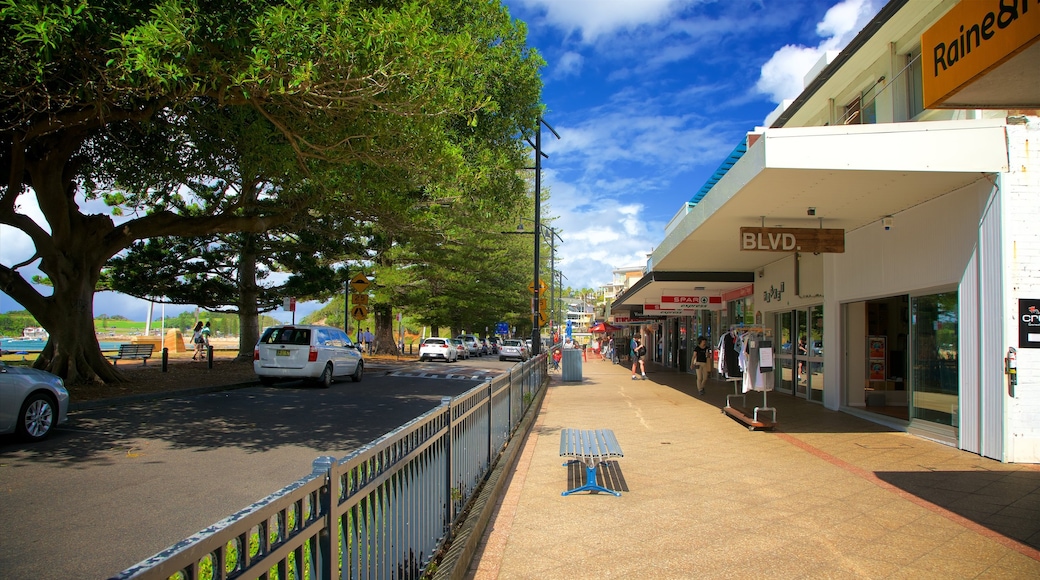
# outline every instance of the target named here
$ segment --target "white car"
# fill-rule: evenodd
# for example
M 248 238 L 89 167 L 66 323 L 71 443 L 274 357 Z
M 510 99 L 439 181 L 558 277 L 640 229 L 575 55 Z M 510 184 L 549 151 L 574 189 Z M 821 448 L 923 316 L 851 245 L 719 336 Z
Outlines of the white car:
M 21 438 L 32 441 L 41 440 L 49 436 L 55 426 L 66 421 L 69 402 L 69 395 L 61 378 L 48 372 L 27 367 L 13 366 L 0 362 L 0 434 L 15 433 Z
M 459 356 L 456 347 L 450 339 L 438 337 L 429 337 L 424 340 L 420 346 L 419 353 L 419 360 L 423 362 L 438 359 L 447 362 L 457 361 Z
M 317 381 L 323 388 L 328 388 L 336 378 L 349 376 L 353 382 L 361 382 L 364 370 L 364 360 L 360 350 L 343 330 L 333 327 L 313 325 L 286 325 L 271 327 L 265 330 L 254 350 L 253 364 L 254 370 L 262 383 L 269 384 L 279 380 L 292 380 L 303 379 Z
M 456 339 L 460 340 L 465 346 L 468 351 L 469 356 L 482 356 L 480 341 L 475 335 L 459 335 Z
M 502 361 L 512 358 L 522 361 L 526 361 L 530 356 L 529 350 L 524 342 L 518 339 L 504 339 L 499 348 L 499 360 Z

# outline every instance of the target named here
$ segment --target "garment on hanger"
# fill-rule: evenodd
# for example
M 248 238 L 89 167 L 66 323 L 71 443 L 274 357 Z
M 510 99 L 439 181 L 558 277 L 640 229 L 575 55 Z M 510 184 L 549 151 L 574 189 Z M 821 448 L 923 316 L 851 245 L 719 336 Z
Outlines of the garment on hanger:
M 743 347 L 735 330 L 732 330 L 723 336 L 722 345 L 720 352 L 720 366 L 723 377 L 728 380 L 733 379 L 740 379 L 743 375 L 740 365 L 740 349 Z
M 774 375 L 771 367 L 766 371 L 762 371 L 759 341 L 749 334 L 744 337 L 742 357 L 744 361 L 744 373 L 742 381 L 744 394 L 750 391 L 772 391 L 774 386 Z

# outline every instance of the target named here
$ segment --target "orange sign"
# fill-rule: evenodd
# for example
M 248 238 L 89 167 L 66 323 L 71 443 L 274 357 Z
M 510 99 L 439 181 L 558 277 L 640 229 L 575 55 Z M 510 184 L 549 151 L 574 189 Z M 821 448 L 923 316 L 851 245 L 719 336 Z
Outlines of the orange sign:
M 1040 6 L 1033 0 L 962 0 L 921 36 L 922 56 L 923 95 L 925 108 L 939 108 L 950 96 L 988 71 L 1040 39 Z

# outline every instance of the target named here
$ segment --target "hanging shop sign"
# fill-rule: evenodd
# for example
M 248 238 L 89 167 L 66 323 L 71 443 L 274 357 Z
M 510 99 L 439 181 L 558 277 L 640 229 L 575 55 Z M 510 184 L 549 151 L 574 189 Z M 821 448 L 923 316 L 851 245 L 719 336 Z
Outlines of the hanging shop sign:
M 996 97 L 992 102 L 978 102 L 969 98 L 958 98 L 957 93 L 975 83 L 981 82 L 982 77 L 1026 49 L 1040 38 L 1040 7 L 1034 0 L 974 0 L 960 2 L 921 35 L 922 87 L 924 108 L 965 108 L 965 101 L 996 108 L 1025 107 L 1031 103 L 1035 106 L 1036 84 L 1032 84 L 1033 90 L 1017 96 Z M 1027 54 L 1024 67 L 1036 66 Z M 1026 102 L 1018 102 L 1024 97 Z M 1009 98 L 1016 102 L 1007 102 Z
M 844 253 L 844 229 L 784 228 L 742 227 L 740 231 L 740 251 L 795 252 L 832 253 Z
M 684 295 L 682 296 L 661 296 L 661 308 L 681 311 L 711 309 L 720 309 L 724 306 L 722 296 L 692 295 Z
M 1034 299 L 1019 299 L 1019 348 L 1040 348 L 1040 300 Z
M 721 298 L 722 302 L 728 302 L 742 298 L 752 296 L 754 292 L 754 285 L 750 284 L 722 294 Z

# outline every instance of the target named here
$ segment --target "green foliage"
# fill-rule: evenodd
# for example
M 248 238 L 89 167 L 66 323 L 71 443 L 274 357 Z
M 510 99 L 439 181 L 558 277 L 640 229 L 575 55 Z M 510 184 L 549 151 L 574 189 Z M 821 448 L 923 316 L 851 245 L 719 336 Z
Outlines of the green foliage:
M 13 311 L 6 313 L 0 314 L 0 336 L 17 338 L 23 336 L 24 329 L 28 327 L 38 327 L 39 325 L 35 318 L 31 314 L 23 310 L 21 311 Z

